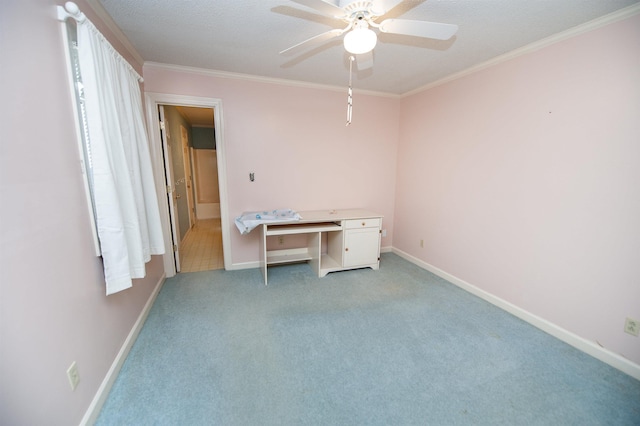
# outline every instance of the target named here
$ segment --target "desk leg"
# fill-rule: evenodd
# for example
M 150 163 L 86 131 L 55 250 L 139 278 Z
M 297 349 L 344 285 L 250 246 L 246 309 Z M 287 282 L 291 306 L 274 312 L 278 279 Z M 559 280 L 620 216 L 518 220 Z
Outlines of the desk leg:
M 318 277 L 320 277 L 321 257 L 321 250 L 322 232 L 316 232 L 308 236 L 308 248 L 311 259 L 310 261 L 310 265 Z
M 267 226 L 268 225 L 264 224 L 260 226 L 260 266 L 261 270 L 264 280 L 265 286 L 268 283 L 267 278 L 267 247 L 266 242 L 267 230 Z

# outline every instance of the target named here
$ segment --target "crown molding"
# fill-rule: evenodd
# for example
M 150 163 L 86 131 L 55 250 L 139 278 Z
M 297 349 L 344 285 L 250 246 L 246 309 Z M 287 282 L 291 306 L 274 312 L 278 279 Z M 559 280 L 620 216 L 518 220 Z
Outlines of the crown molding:
M 304 88 L 341 92 L 345 92 L 345 87 L 319 84 L 301 81 L 259 76 L 247 74 L 237 73 L 185 66 L 160 63 L 148 61 L 144 63 L 144 67 L 147 67 L 172 71 L 189 73 L 219 78 L 241 80 L 262 83 Z M 354 93 L 365 95 L 400 99 L 401 95 L 375 91 L 361 90 L 354 88 Z
M 637 3 L 593 20 L 532 43 L 502 55 L 498 56 L 487 61 L 473 66 L 467 69 L 443 78 L 434 82 L 402 94 L 399 98 L 404 98 L 430 89 L 447 83 L 507 61 L 523 55 L 531 53 L 546 47 L 594 30 L 613 23 L 632 17 L 640 12 L 640 3 Z
M 127 51 L 131 54 L 138 63 L 142 66 L 144 65 L 144 60 L 112 18 L 102 5 L 99 0 L 86 0 L 88 4 L 94 12 L 104 23 L 114 35 L 123 45 Z

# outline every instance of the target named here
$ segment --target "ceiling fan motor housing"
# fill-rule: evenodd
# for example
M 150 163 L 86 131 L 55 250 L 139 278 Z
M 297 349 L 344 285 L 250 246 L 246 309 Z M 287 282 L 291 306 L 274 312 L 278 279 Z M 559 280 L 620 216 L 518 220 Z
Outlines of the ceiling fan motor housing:
M 369 21 L 369 19 L 373 18 L 372 10 L 373 4 L 371 1 L 364 1 L 354 0 L 356 1 L 340 0 L 340 7 L 342 7 L 346 13 L 345 16 L 345 21 L 364 20 L 362 19 Z

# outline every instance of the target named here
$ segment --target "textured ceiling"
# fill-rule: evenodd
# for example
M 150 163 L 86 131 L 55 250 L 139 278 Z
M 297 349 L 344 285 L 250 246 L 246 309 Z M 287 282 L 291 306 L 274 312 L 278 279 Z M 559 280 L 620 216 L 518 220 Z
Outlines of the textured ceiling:
M 99 0 L 145 61 L 342 87 L 348 83 L 350 62 L 339 38 L 300 56 L 288 57 L 278 55 L 280 51 L 306 39 L 335 28 L 344 28 L 344 22 L 329 18 L 299 4 L 285 0 Z M 517 49 L 631 5 L 638 5 L 639 0 L 406 0 L 387 14 L 384 18 L 423 20 L 455 24 L 459 26 L 458 34 L 448 41 L 439 41 L 389 34 L 380 34 L 378 44 L 374 50 L 374 65 L 371 69 L 355 72 L 354 89 L 399 94 L 406 93 Z

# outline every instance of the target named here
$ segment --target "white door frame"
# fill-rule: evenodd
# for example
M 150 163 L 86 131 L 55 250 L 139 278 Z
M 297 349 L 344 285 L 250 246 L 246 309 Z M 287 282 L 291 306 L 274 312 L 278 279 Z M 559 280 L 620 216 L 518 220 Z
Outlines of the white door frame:
M 214 112 L 214 129 L 216 142 L 221 221 L 224 261 L 224 266 L 228 271 L 231 267 L 230 224 L 228 210 L 227 176 L 224 137 L 224 126 L 221 99 L 159 93 L 145 92 L 145 102 L 147 113 L 147 121 L 150 138 L 150 152 L 154 169 L 157 197 L 159 201 L 160 212 L 165 246 L 165 253 L 163 257 L 165 275 L 172 278 L 176 273 L 167 199 L 167 189 L 164 182 L 164 165 L 158 113 L 158 105 L 188 106 L 212 108 Z

